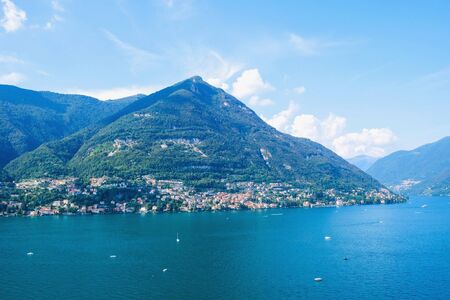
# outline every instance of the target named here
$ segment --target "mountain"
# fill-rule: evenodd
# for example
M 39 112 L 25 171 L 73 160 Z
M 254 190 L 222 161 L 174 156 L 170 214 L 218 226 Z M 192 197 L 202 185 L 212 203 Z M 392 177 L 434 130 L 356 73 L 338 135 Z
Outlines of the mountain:
M 9 163 L 5 168 L 15 179 L 45 177 L 75 176 L 83 178 L 109 176 L 131 179 L 148 175 L 153 178 L 181 180 L 190 185 L 197 187 L 221 186 L 230 181 L 287 182 L 324 189 L 336 189 L 340 191 L 349 191 L 356 188 L 368 190 L 382 188 L 381 184 L 368 175 L 318 143 L 284 134 L 269 126 L 239 100 L 221 90 L 210 85 L 197 76 L 179 83 L 136 101 L 109 117 L 96 124 L 63 139 L 45 144 Z
M 10 180 L 10 177 L 8 175 L 4 170 L 0 169 L 0 182 L 5 182 Z
M 365 155 L 360 155 L 358 156 L 357 156 L 347 159 L 347 161 L 361 169 L 361 170 L 366 171 L 379 159 L 377 158 Z
M 26 152 L 36 148 L 43 143 L 65 137 L 116 112 L 137 99 L 135 98 L 128 98 L 121 100 L 103 101 L 90 97 L 78 95 L 68 95 L 49 92 L 41 92 L 24 89 L 8 85 L 0 85 L 0 153 L 0 168 L 13 159 Z
M 413 195 L 450 195 L 450 137 L 446 137 L 438 141 L 425 145 L 410 151 L 398 151 L 379 160 L 370 167 L 367 172 L 385 184 L 398 191 Z

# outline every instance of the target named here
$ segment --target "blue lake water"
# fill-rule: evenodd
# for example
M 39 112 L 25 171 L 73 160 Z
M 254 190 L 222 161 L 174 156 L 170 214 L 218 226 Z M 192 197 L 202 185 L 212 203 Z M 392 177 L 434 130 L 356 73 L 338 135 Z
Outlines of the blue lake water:
M 450 198 L 423 198 L 415 197 L 405 204 L 311 209 L 282 209 L 258 211 L 137 215 L 66 216 L 29 218 L 0 218 L 0 299 L 231 299 L 299 299 L 450 299 Z M 323 282 L 315 282 L 314 277 L 323 277 Z M 181 241 L 176 243 L 177 231 Z

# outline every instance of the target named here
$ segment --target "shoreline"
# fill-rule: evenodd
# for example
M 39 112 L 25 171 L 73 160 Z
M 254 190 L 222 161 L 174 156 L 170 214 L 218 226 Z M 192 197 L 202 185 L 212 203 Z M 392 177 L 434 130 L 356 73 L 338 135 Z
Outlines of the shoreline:
M 231 212 L 247 211 L 248 212 L 258 212 L 275 210 L 280 209 L 310 209 L 333 208 L 339 208 L 361 206 L 381 206 L 386 205 L 405 204 L 408 202 L 409 198 L 403 201 L 399 201 L 386 203 L 371 203 L 363 204 L 341 205 L 325 205 L 307 206 L 309 207 L 301 206 L 286 206 L 282 207 L 252 208 L 226 209 L 208 210 L 200 210 L 184 211 L 180 210 L 174 211 L 149 211 L 144 213 L 142 212 L 113 212 L 91 213 L 66 213 L 34 215 L 26 214 L 8 214 L 0 215 L 0 218 L 18 217 L 27 218 L 47 217 L 62 216 L 69 216 L 71 217 L 78 216 L 121 215 L 139 215 L 143 216 L 148 215 L 179 214 L 204 213 Z

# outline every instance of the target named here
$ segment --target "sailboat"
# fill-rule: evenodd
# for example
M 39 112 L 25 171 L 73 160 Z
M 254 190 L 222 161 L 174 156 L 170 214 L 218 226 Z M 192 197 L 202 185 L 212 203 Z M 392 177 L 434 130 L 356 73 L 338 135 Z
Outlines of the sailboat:
M 180 241 L 178 233 L 177 234 L 176 242 L 179 243 Z

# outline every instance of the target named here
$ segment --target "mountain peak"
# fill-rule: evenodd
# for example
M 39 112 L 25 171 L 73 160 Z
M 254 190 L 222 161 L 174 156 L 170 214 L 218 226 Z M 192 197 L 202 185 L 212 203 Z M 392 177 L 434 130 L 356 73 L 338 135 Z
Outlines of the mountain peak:
M 197 75 L 190 77 L 188 80 L 192 81 L 194 83 L 203 83 L 205 82 L 201 76 Z

